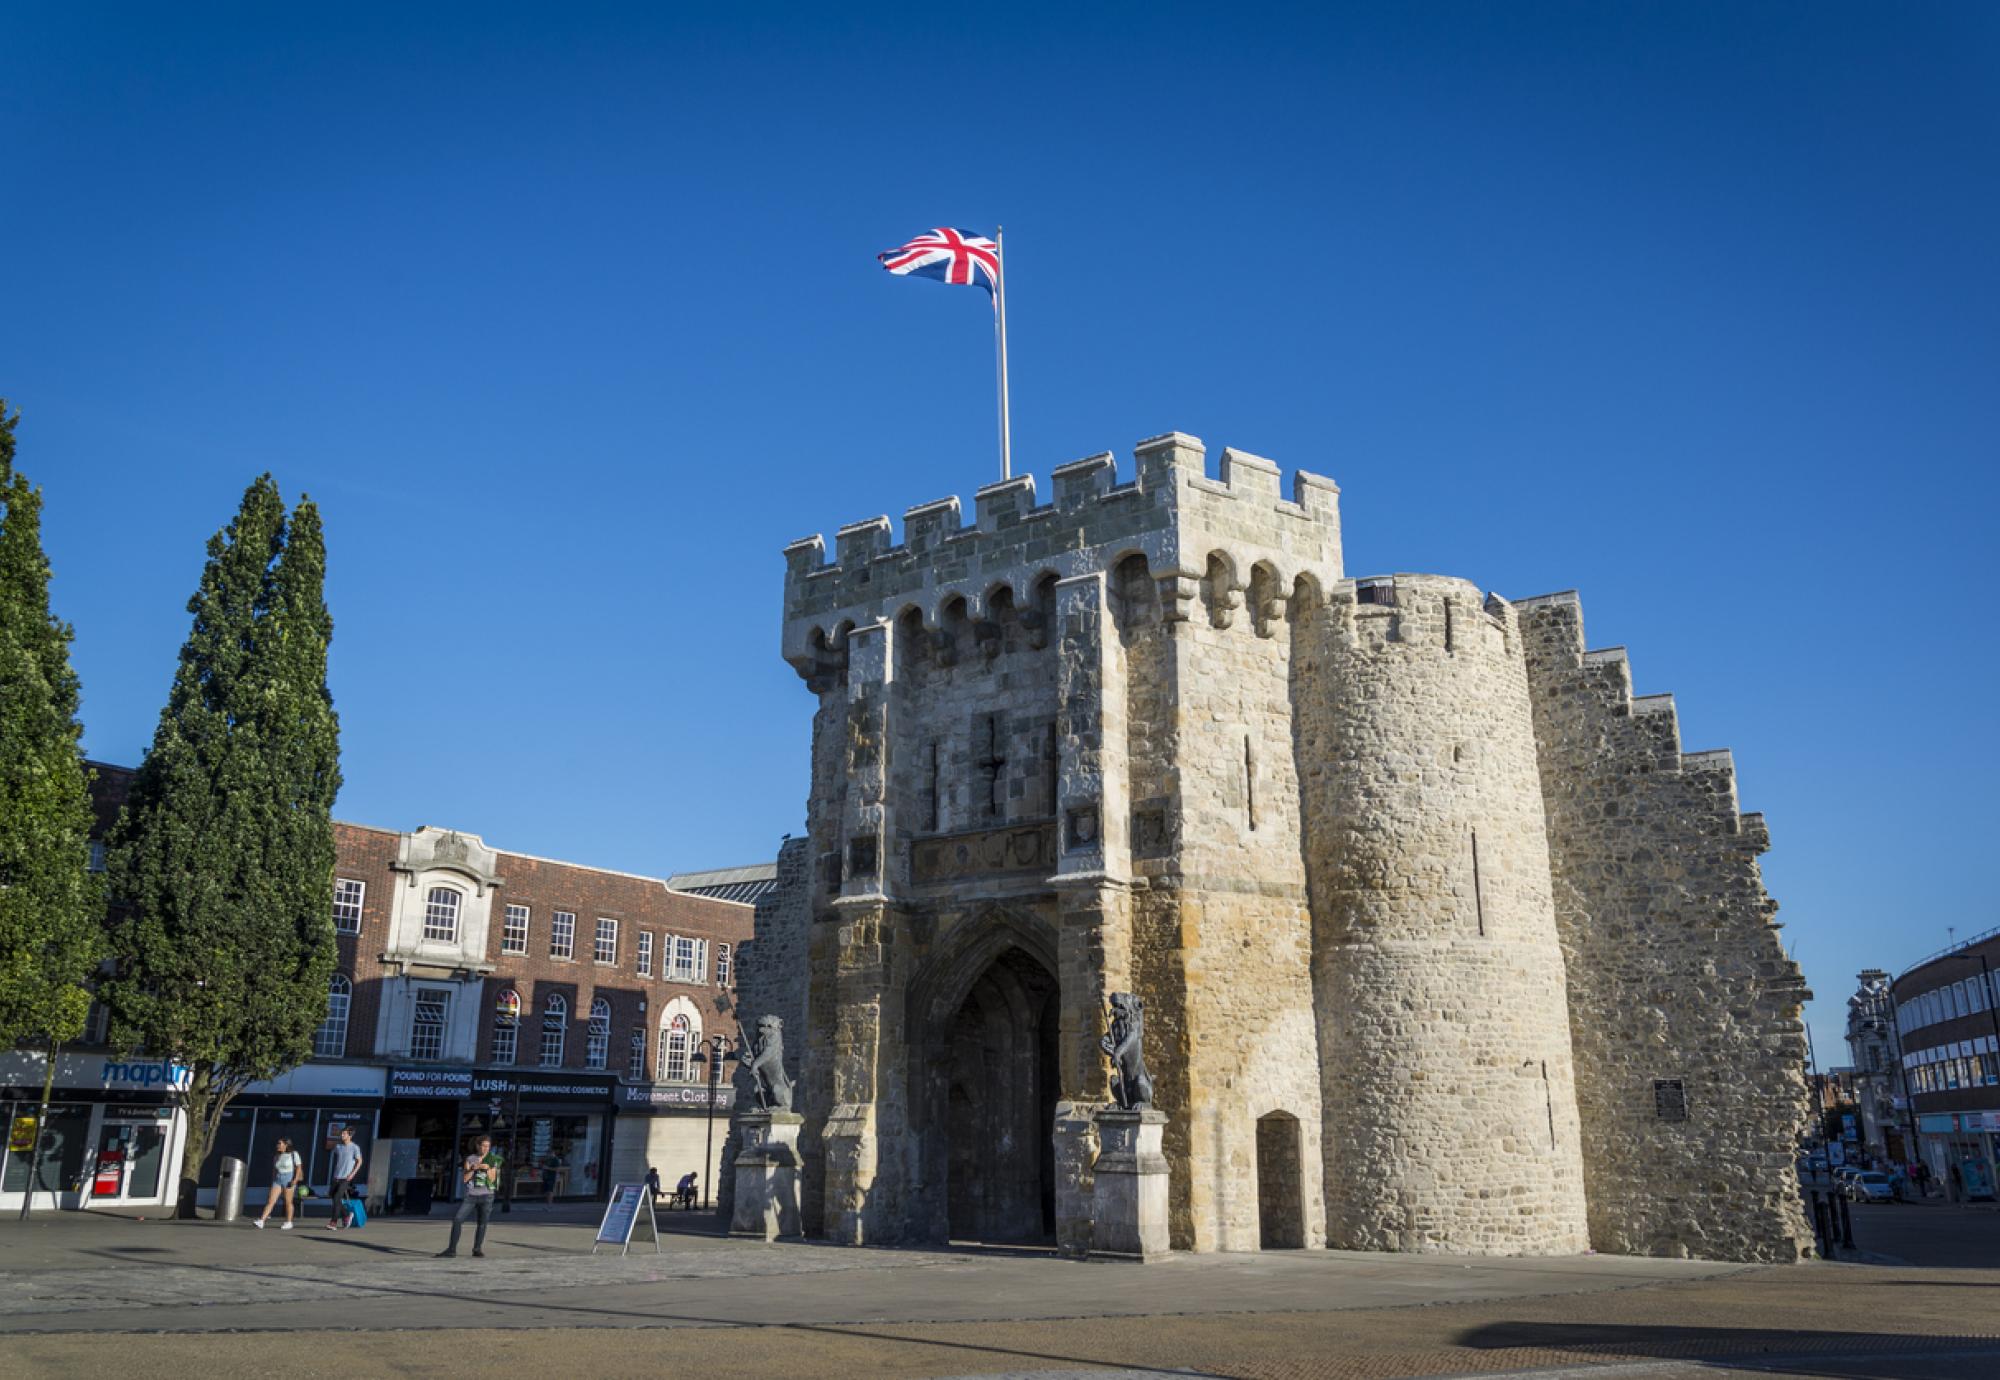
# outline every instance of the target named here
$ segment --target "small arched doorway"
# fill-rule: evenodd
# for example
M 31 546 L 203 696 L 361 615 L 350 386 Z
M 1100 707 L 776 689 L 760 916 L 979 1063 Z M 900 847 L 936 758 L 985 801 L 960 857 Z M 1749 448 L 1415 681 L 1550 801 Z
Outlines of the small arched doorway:
M 1055 1219 L 1052 1125 L 1058 1093 L 1059 987 L 1048 966 L 1023 948 L 1008 946 L 993 955 L 956 1001 L 933 1009 L 917 1079 L 917 1116 L 928 1201 L 924 1214 L 931 1239 L 1024 1244 L 1053 1240 Z
M 1256 1141 L 1260 1247 L 1264 1249 L 1301 1249 L 1306 1245 L 1304 1217 L 1301 1128 L 1297 1118 L 1281 1110 L 1265 1114 L 1257 1123 Z

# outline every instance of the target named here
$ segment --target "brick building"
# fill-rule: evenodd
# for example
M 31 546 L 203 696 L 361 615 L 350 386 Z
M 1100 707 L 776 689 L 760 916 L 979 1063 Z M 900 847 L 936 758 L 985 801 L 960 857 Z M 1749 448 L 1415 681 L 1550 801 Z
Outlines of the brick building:
M 735 1091 L 727 1069 L 711 1089 L 713 1036 L 734 1040 L 733 957 L 751 931 L 752 905 L 677 890 L 666 881 L 492 849 L 477 835 L 427 826 L 406 832 L 336 822 L 337 863 L 333 910 L 340 960 L 312 1062 L 273 1082 L 254 1085 L 231 1106 L 200 1180 L 212 1192 L 223 1154 L 246 1160 L 253 1194 L 261 1194 L 280 1135 L 311 1148 L 309 1180 L 324 1187 L 327 1150 L 343 1124 L 378 1149 L 368 1174 L 370 1195 L 450 1196 L 457 1185 L 450 1168 L 477 1135 L 492 1134 L 513 1169 L 504 1188 L 518 1198 L 589 1200 L 655 1166 L 669 1186 L 690 1170 L 712 1184 Z M 171 1074 L 136 1093 L 126 1072 L 151 1069 L 99 1044 L 64 1055 L 52 1124 L 64 1147 L 35 1206 L 170 1201 L 185 1138 Z M 40 1057 L 21 1051 L 0 1074 L 0 1105 L 39 1094 Z M 96 763 L 100 833 L 110 825 L 130 784 L 130 770 Z M 28 1168 L 8 1162 L 0 1178 L 17 1203 Z M 77 1189 L 87 1164 L 118 1166 Z
M 1919 1153 L 1931 1176 L 1953 1200 L 1994 1198 L 2000 1175 L 2000 990 L 1994 968 L 2000 968 L 2000 929 L 1994 929 L 1922 960 L 1895 980 L 1893 990 L 1896 1028 L 1901 1039 L 1903 1075 L 1917 1127 Z

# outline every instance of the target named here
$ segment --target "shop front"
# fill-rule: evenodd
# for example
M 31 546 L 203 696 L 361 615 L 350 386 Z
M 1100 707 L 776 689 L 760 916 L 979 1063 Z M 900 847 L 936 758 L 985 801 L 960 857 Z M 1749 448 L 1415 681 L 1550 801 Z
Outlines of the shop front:
M 63 1054 L 57 1061 L 52 1098 L 45 1120 L 40 1114 L 46 1055 L 18 1050 L 0 1053 L 0 1113 L 8 1132 L 0 1153 L 0 1211 L 18 1211 L 26 1197 L 35 1211 L 172 1203 L 186 1136 L 180 1095 L 190 1076 L 187 1069 L 167 1061 L 113 1058 L 89 1054 Z
M 697 1175 L 696 1199 L 713 1202 L 735 1096 L 734 1084 L 674 1083 L 623 1084 L 618 1090 L 621 1113 L 616 1122 L 611 1176 L 614 1182 L 642 1182 L 649 1168 L 658 1170 L 664 1191 L 670 1193 L 689 1171 Z
M 485 1070 L 400 1066 L 389 1071 L 381 1134 L 389 1140 L 392 1159 L 389 1201 L 407 1211 L 424 1212 L 432 1202 L 455 1200 L 463 1189 L 457 1169 L 484 1135 L 507 1161 L 501 1184 L 503 1203 L 595 1201 L 606 1191 L 616 1079 L 552 1070 Z
M 322 1196 L 330 1190 L 332 1149 L 345 1127 L 369 1157 L 382 1105 L 386 1074 L 382 1068 L 315 1062 L 266 1082 L 254 1083 L 230 1102 L 209 1146 L 198 1177 L 200 1204 L 213 1205 L 224 1156 L 243 1160 L 246 1167 L 246 1203 L 260 1207 L 269 1194 L 280 1139 L 305 1158 L 307 1183 Z M 366 1188 L 375 1170 L 366 1161 L 359 1184 Z
M 1924 1160 L 1936 1182 L 1944 1185 L 1954 1201 L 1995 1199 L 1996 1193 L 1996 1152 L 2000 1152 L 2000 1112 L 1924 1113 L 1917 1119 Z

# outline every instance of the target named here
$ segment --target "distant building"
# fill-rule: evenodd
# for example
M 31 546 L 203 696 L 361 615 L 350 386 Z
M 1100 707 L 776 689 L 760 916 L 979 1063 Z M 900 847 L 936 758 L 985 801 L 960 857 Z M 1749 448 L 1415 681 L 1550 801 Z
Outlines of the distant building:
M 1884 970 L 1870 969 L 1859 972 L 1857 992 L 1849 998 L 1846 1036 L 1854 1071 L 1854 1094 L 1859 1116 L 1859 1141 L 1866 1154 L 1880 1160 L 1902 1164 L 1916 1153 L 1907 1131 L 1907 1104 L 1902 1081 L 1900 1055 L 1889 976 Z
M 1923 960 L 1895 979 L 1893 993 L 1903 1072 L 1916 1118 L 1920 1155 L 1932 1174 L 1952 1198 L 1991 1199 L 1996 1193 L 1996 1140 L 2000 1138 L 2000 981 L 2000 929 L 1993 929 Z
M 674 874 L 665 880 L 672 890 L 754 906 L 778 886 L 778 865 L 774 860 L 768 863 Z
M 255 1085 L 231 1104 L 199 1175 L 205 1199 L 214 1191 L 222 1155 L 246 1160 L 252 1194 L 262 1196 L 281 1135 L 308 1153 L 308 1181 L 326 1187 L 328 1154 L 341 1126 L 351 1126 L 365 1148 L 383 1142 L 366 1175 L 370 1196 L 453 1197 L 459 1184 L 451 1168 L 478 1135 L 492 1135 L 511 1166 L 504 1190 L 519 1200 L 593 1200 L 654 1166 L 669 1185 L 691 1170 L 712 1185 L 735 1092 L 726 1068 L 712 1090 L 706 1039 L 734 1033 L 734 956 L 752 929 L 750 904 L 677 890 L 668 881 L 496 850 L 474 834 L 428 826 L 405 832 L 336 822 L 337 865 L 331 912 L 340 955 L 313 1061 L 274 1081 Z M 63 1052 L 35 1207 L 172 1203 L 186 1138 L 180 1095 L 187 1071 L 104 1047 L 101 1018 L 90 1042 Z M 35 1108 L 46 1062 L 37 1051 L 0 1052 L 0 1107 L 12 1129 Z M 29 1180 L 29 1157 L 11 1134 L 0 1168 L 0 1208 L 17 1207 Z M 130 787 L 131 770 L 94 763 L 100 836 Z

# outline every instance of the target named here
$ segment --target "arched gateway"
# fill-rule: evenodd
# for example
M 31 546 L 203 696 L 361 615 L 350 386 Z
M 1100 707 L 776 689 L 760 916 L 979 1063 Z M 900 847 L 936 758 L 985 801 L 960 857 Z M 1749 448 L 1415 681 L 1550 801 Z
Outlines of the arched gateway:
M 1045 937 L 1033 923 L 1011 916 L 968 925 L 970 939 L 933 963 L 931 977 L 913 990 L 907 1027 L 911 1038 L 909 1066 L 913 1137 L 913 1214 L 927 1239 L 1003 1243 L 1052 1242 L 1056 1223 L 1051 1128 L 1058 1093 L 1059 991 Z

